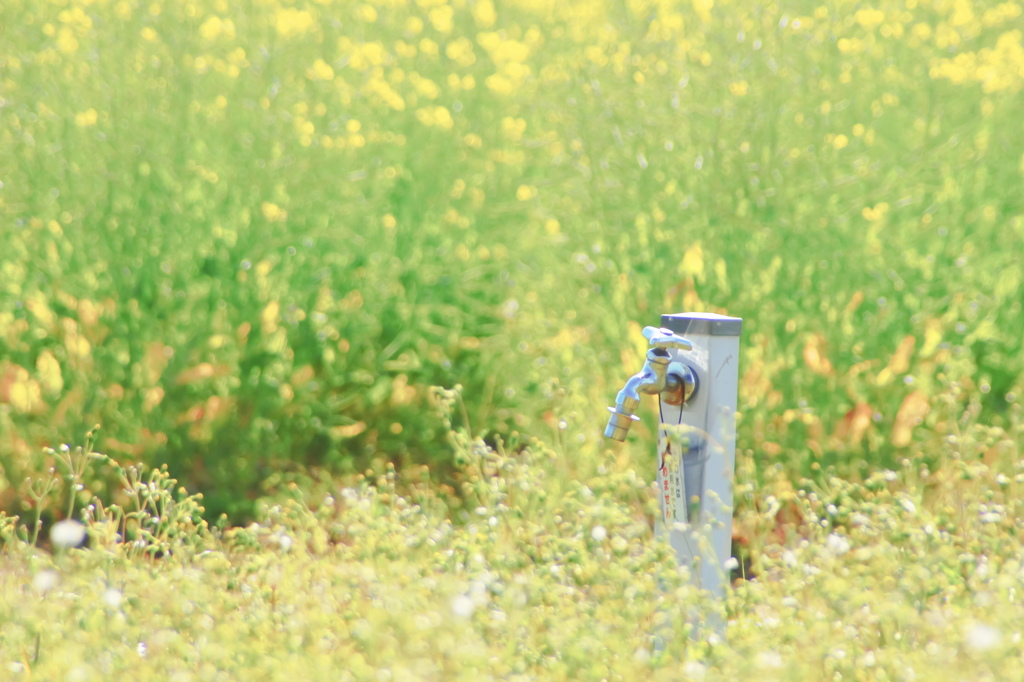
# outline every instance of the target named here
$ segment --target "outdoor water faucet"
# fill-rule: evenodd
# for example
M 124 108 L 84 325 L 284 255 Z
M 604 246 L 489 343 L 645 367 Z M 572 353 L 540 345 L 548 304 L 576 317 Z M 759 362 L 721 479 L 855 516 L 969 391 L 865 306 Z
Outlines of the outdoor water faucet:
M 605 437 L 624 442 L 632 422 L 639 419 L 635 412 L 640 402 L 640 394 L 667 394 L 668 401 L 684 402 L 692 397 L 697 387 L 696 374 L 683 363 L 672 362 L 669 349 L 692 350 L 693 346 L 689 341 L 667 329 L 648 326 L 643 330 L 643 334 L 650 344 L 643 369 L 629 379 L 617 396 L 615 406 L 607 409 L 612 413 L 605 431 Z
M 730 581 L 736 436 L 737 404 L 742 319 L 714 313 L 692 313 L 662 314 L 660 326 L 644 328 L 646 360 L 641 371 L 628 379 L 618 394 L 605 430 L 606 439 L 625 441 L 644 393 L 657 396 L 659 426 L 648 434 L 654 451 L 646 461 L 656 465 L 656 489 L 661 513 L 655 519 L 656 533 L 666 536 L 681 566 L 688 570 L 691 582 L 723 604 Z M 724 611 L 699 609 L 688 610 L 687 621 L 693 625 L 692 632 L 726 634 Z

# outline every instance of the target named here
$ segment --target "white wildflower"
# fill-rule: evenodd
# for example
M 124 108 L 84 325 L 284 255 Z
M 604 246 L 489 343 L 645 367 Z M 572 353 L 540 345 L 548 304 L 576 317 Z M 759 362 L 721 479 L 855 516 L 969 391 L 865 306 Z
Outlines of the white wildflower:
M 123 600 L 123 594 L 118 590 L 114 588 L 108 588 L 103 593 L 102 598 L 104 602 L 109 608 L 114 609 L 119 608 Z
M 986 651 L 995 648 L 1001 643 L 1002 638 L 1002 634 L 996 627 L 981 623 L 976 623 L 967 629 L 965 640 L 968 647 L 976 651 Z
M 691 660 L 685 663 L 682 669 L 684 679 L 697 680 L 703 680 L 706 674 L 706 666 L 700 662 Z
M 281 532 L 275 535 L 275 539 L 282 551 L 287 552 L 292 548 L 294 542 L 291 536 L 285 533 Z
M 459 595 L 452 600 L 451 607 L 453 614 L 461 618 L 470 618 L 474 612 L 476 608 L 474 601 L 469 595 Z
M 59 574 L 54 569 L 46 569 L 36 574 L 33 578 L 32 585 L 35 590 L 41 594 L 45 594 L 56 586 L 59 580 Z
M 53 545 L 58 548 L 62 549 L 78 547 L 84 542 L 86 534 L 86 529 L 83 524 L 75 520 L 65 519 L 54 524 L 50 532 L 50 538 Z
M 838 556 L 846 553 L 852 548 L 849 540 L 836 533 L 831 533 L 826 540 L 826 547 L 833 555 Z

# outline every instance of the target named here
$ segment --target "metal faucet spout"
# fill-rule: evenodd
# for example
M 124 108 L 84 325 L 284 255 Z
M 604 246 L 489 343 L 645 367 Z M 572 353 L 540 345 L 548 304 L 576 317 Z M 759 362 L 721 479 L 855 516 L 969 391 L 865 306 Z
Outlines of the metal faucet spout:
M 616 397 L 616 406 L 607 408 L 611 413 L 604 436 L 620 442 L 624 441 L 633 422 L 640 419 L 635 413 L 640 401 L 640 393 L 657 394 L 665 390 L 667 382 L 667 371 L 670 360 L 669 353 L 663 348 L 649 349 L 643 370 L 630 378 Z
M 681 393 L 681 400 L 687 399 L 696 390 L 696 377 L 691 370 L 680 363 L 673 365 L 673 374 L 669 374 L 671 357 L 668 349 L 692 350 L 692 344 L 687 340 L 674 334 L 671 330 L 648 327 L 642 332 L 650 345 L 642 371 L 632 376 L 617 395 L 615 406 L 607 408 L 611 414 L 604 435 L 609 438 L 620 442 L 625 440 L 632 422 L 640 420 L 635 413 L 640 401 L 640 393 L 656 395 L 667 391 Z
M 604 435 L 609 438 L 621 442 L 625 440 L 632 422 L 640 419 L 635 413 L 640 400 L 637 388 L 643 380 L 646 371 L 642 371 L 629 379 L 623 389 L 618 393 L 615 406 L 607 408 L 611 413 Z

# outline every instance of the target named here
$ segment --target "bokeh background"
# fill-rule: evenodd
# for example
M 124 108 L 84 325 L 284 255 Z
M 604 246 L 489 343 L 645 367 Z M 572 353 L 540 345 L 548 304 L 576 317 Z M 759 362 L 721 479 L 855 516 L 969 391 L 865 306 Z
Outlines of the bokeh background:
M 249 0 L 5 0 L 0 15 L 0 509 L 26 505 L 25 477 L 53 465 L 45 451 L 103 424 L 98 448 L 126 463 L 166 464 L 185 486 L 205 494 L 207 513 L 245 520 L 258 496 L 326 472 L 345 474 L 391 460 L 402 471 L 425 465 L 443 482 L 453 453 L 431 403 L 431 386 L 463 386 L 457 418 L 471 434 L 515 444 L 541 438 L 554 445 L 567 477 L 587 477 L 606 465 L 652 472 L 653 411 L 619 450 L 602 443 L 605 407 L 642 362 L 640 329 L 666 312 L 713 311 L 743 317 L 737 477 L 748 488 L 767 477 L 858 477 L 907 459 L 929 461 L 969 437 L 990 464 L 1015 456 L 1020 444 L 1024 142 L 1020 126 L 1024 61 L 1020 4 L 953 0 L 738 2 L 474 0 Z

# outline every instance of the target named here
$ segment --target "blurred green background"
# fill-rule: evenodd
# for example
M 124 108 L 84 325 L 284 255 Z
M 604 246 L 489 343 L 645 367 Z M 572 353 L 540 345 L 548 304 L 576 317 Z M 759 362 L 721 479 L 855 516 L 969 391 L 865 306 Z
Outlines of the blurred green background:
M 909 0 L 768 3 L 640 0 L 613 3 L 467 0 L 406 2 L 5 0 L 0 15 L 0 509 L 23 505 L 25 476 L 51 465 L 40 447 L 75 441 L 97 422 L 103 426 L 99 448 L 124 462 L 166 463 L 185 486 L 205 492 L 207 512 L 246 519 L 257 496 L 313 471 L 359 472 L 376 460 L 428 465 L 443 479 L 452 452 L 429 403 L 429 387 L 461 385 L 470 432 L 514 441 L 542 437 L 556 443 L 568 476 L 589 475 L 611 456 L 652 472 L 653 410 L 624 447 L 611 453 L 601 438 L 606 406 L 642 362 L 640 329 L 666 312 L 709 310 L 744 317 L 738 444 L 740 479 L 755 482 L 771 469 L 796 478 L 829 469 L 852 478 L 907 457 L 938 456 L 965 417 L 984 425 L 984 456 L 997 461 L 1019 448 L 1024 231 L 1021 8 L 1018 4 Z

